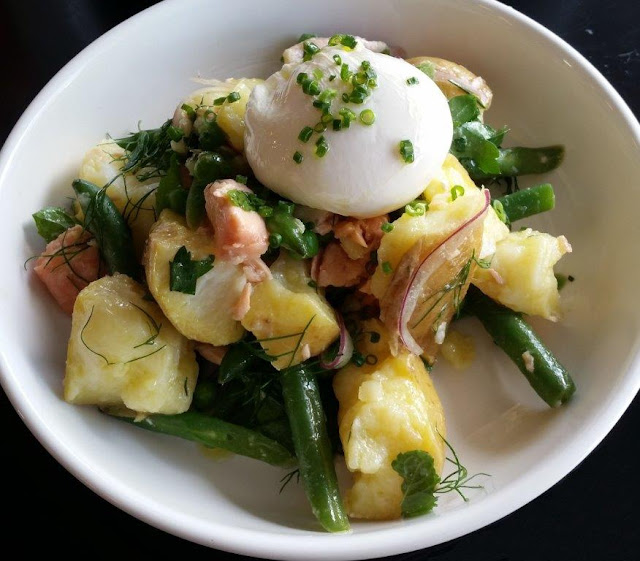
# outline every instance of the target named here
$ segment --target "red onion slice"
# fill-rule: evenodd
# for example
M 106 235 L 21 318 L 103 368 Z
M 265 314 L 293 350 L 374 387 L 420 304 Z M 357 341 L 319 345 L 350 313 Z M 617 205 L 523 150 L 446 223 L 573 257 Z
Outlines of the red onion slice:
M 399 312 L 395 318 L 397 332 L 401 342 L 412 354 L 422 355 L 424 350 L 411 334 L 409 323 L 415 311 L 424 287 L 427 286 L 432 275 L 449 260 L 458 256 L 462 243 L 471 232 L 471 228 L 475 225 L 481 225 L 481 219 L 485 216 L 490 203 L 490 194 L 488 190 L 483 190 L 485 200 L 482 209 L 462 224 L 426 256 L 413 271 L 402 297 Z
M 338 369 L 344 367 L 351 360 L 354 350 L 353 342 L 349 332 L 346 327 L 343 319 L 340 313 L 336 312 L 337 319 L 340 331 L 339 340 L 338 351 L 336 355 L 332 360 L 328 361 L 322 356 L 320 360 L 320 366 L 325 369 L 330 370 Z

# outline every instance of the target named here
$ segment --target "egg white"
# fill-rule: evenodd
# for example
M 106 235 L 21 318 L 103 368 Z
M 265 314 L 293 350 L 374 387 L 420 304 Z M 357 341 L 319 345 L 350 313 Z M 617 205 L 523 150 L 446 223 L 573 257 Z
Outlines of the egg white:
M 412 65 L 401 59 L 370 51 L 359 44 L 352 52 L 338 47 L 325 47 L 309 61 L 289 63 L 254 89 L 249 100 L 245 117 L 245 154 L 258 180 L 272 190 L 300 204 L 348 216 L 363 217 L 377 216 L 398 208 L 417 197 L 440 168 L 450 147 L 452 136 L 452 123 L 447 101 L 434 82 Z M 322 133 L 316 133 L 306 144 L 297 138 L 303 127 L 318 124 L 322 113 L 312 105 L 313 97 L 304 93 L 295 78 L 303 71 L 311 77 L 317 68 L 324 73 L 319 82 L 322 89 L 331 88 L 339 91 L 330 108 L 335 116 L 341 107 L 348 107 L 357 114 L 369 108 L 375 113 L 375 123 L 368 127 L 357 120 L 347 129 L 333 132 L 331 125 Z M 351 92 L 352 86 L 340 80 L 340 68 L 332 58 L 337 54 L 355 72 L 366 59 L 377 74 L 377 86 L 363 104 L 344 103 L 341 98 L 343 92 Z M 408 139 L 413 143 L 415 159 L 413 163 L 405 163 L 400 154 L 399 142 Z M 323 134 L 330 148 L 322 159 L 315 155 L 315 142 Z M 296 163 L 292 157 L 297 150 L 303 155 L 303 163 Z M 411 86 L 406 81 L 414 76 L 419 82 Z

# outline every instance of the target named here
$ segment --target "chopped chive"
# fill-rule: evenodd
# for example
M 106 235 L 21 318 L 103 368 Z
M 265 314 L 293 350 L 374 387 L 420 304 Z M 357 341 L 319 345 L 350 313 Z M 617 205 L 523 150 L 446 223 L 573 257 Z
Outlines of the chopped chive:
M 320 50 L 318 46 L 311 42 L 307 41 L 303 43 L 303 61 L 307 61 L 311 60 L 314 55 Z
M 242 175 L 236 175 L 235 181 L 242 184 L 246 185 L 247 183 L 248 178 L 246 176 Z
M 306 41 L 309 39 L 311 39 L 317 37 L 317 35 L 313 33 L 303 33 L 299 38 L 297 42 L 299 43 L 302 42 Z
M 464 186 L 460 185 L 455 185 L 455 186 L 451 188 L 450 192 L 452 201 L 456 200 L 459 197 L 463 196 L 465 192 Z
M 323 101 L 318 98 L 318 99 L 314 100 L 312 104 L 315 107 L 324 110 L 328 110 L 330 107 L 331 103 L 327 101 Z
M 362 353 L 355 351 L 352 356 L 352 361 L 356 366 L 360 367 L 364 365 L 366 361 L 366 359 Z
M 260 206 L 257 211 L 259 215 L 265 218 L 269 217 L 273 215 L 273 208 L 265 205 L 266 206 Z
M 376 117 L 374 112 L 370 109 L 366 109 L 361 112 L 359 117 L 361 122 L 366 125 L 368 126 L 372 125 L 375 121 Z
M 414 217 L 423 216 L 428 209 L 428 204 L 424 201 L 413 201 L 405 206 L 405 212 L 410 216 Z
M 321 121 L 314 126 L 314 131 L 318 133 L 324 132 L 325 131 L 327 127 L 326 124 Z
M 303 156 L 299 151 L 296 151 L 293 156 L 293 159 L 295 163 L 300 164 L 303 160 L 304 157 Z
M 349 102 L 349 95 L 347 93 L 343 93 L 342 95 L 342 99 L 345 103 Z
M 372 89 L 378 88 L 377 87 L 377 81 L 373 78 L 372 78 L 367 81 L 367 86 Z
M 330 88 L 326 88 L 326 89 L 322 91 L 318 97 L 321 101 L 328 101 L 334 98 L 337 94 L 337 90 Z
M 414 151 L 412 142 L 409 140 L 402 140 L 399 144 L 399 152 L 405 163 L 414 163 Z
M 363 85 L 367 83 L 367 78 L 364 72 L 358 72 L 352 76 L 352 84 L 355 86 L 359 85 Z
M 342 129 L 343 123 L 341 119 L 334 119 L 332 123 L 332 127 L 334 131 L 338 131 Z
M 491 205 L 496 213 L 499 219 L 504 223 L 508 225 L 509 221 L 505 210 L 502 202 L 497 199 L 491 200 Z
M 419 83 L 418 79 L 415 77 L 411 77 L 405 81 L 409 85 L 415 85 Z
M 313 129 L 309 126 L 305 126 L 300 132 L 298 136 L 299 140 L 303 142 L 308 142 L 308 141 L 311 137 L 313 133 Z
M 381 230 L 386 233 L 392 232 L 394 228 L 394 224 L 387 222 L 386 222 L 381 225 Z
M 195 120 L 196 116 L 196 112 L 192 107 L 187 104 L 182 104 L 181 109 L 185 111 L 187 115 L 190 120 Z
M 298 84 L 301 84 L 308 79 L 308 74 L 304 72 L 302 72 L 297 75 L 296 80 Z
M 237 101 L 241 98 L 241 95 L 237 92 L 233 91 L 235 92 L 231 92 L 227 97 L 228 104 L 229 103 L 233 103 Z
M 321 92 L 321 89 L 319 83 L 315 80 L 313 80 L 308 83 L 307 89 L 308 91 L 304 93 L 307 93 L 314 96 L 317 95 Z
M 329 46 L 335 46 L 339 44 L 341 44 L 340 43 L 342 36 L 343 35 L 337 34 L 332 36 L 331 36 L 328 43 Z
M 321 119 L 321 123 L 322 123 L 326 125 L 330 124 L 334 120 L 334 116 L 330 113 L 326 113 L 322 115 Z
M 340 41 L 341 45 L 345 46 L 352 49 L 356 47 L 357 43 L 357 41 L 354 36 L 348 35 L 343 35 Z
M 344 82 L 348 82 L 349 81 L 352 74 L 347 63 L 343 63 L 341 66 L 341 70 L 340 74 L 341 78 Z
M 323 71 L 319 68 L 317 68 L 313 70 L 313 75 L 317 80 L 321 80 L 324 75 Z
M 339 66 L 343 65 L 342 64 L 342 60 L 340 56 L 341 55 L 335 54 L 333 57 L 334 62 Z
M 219 106 L 223 104 L 226 100 L 227 98 L 226 96 L 224 97 L 216 98 L 213 103 L 214 106 Z
M 381 267 L 384 274 L 391 274 L 393 271 L 393 269 L 391 265 L 388 261 L 386 261 L 382 263 Z
M 419 65 L 418 64 L 418 69 L 421 71 L 430 78 L 434 80 L 435 74 L 435 67 L 433 63 L 429 62 L 426 62 Z
M 370 62 L 366 60 L 364 60 L 361 64 L 361 68 L 364 70 L 366 70 L 370 68 Z
M 315 152 L 318 157 L 322 157 L 328 152 L 329 148 L 329 146 L 324 136 L 321 136 L 316 142 L 316 150 Z
M 335 74 L 331 74 L 329 77 L 329 81 L 331 82 L 331 81 L 335 80 L 336 76 Z

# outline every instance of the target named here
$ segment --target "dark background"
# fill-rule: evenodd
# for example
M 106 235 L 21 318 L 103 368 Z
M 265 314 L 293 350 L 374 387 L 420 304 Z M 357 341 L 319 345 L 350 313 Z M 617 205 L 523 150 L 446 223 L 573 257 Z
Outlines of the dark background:
M 548 492 L 510 516 L 472 534 L 434 548 L 391 558 L 397 560 L 436 559 L 440 561 L 574 561 L 595 560 L 628 561 L 640 559 L 639 487 L 636 482 L 640 400 L 638 396 L 614 430 L 582 464 Z M 248 558 L 216 552 L 161 532 L 129 516 L 91 492 L 56 463 L 28 431 L 4 395 L 0 391 L 0 424 L 3 436 L 1 472 L 5 502 L 2 530 L 4 548 L 18 546 L 21 552 L 128 558 L 172 555 L 188 558 L 243 560 Z M 0 142 L 4 141 L 23 110 L 43 86 L 69 59 L 107 30 L 155 2 L 142 0 L 0 0 L 0 66 L 2 106 L 0 113 Z M 620 92 L 637 116 L 640 112 L 640 4 L 639 0 L 613 1 L 592 0 L 546 1 L 512 1 L 511 5 L 554 31 L 585 55 Z

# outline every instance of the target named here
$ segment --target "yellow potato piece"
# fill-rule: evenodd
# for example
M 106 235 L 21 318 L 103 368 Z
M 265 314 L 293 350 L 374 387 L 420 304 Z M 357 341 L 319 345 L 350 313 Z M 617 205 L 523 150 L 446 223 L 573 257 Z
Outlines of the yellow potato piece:
M 560 318 L 560 299 L 553 267 L 564 254 L 571 251 L 571 247 L 564 236 L 556 237 L 529 229 L 513 232 L 496 244 L 496 251 L 491 260 L 490 269 L 476 268 L 472 281 L 482 292 L 513 310 L 555 321 Z
M 254 334 L 267 354 L 277 358 L 272 364 L 279 370 L 299 363 L 324 351 L 339 335 L 339 328 L 335 313 L 322 294 L 309 286 L 310 278 L 307 273 L 303 262 L 287 256 L 285 251 L 271 267 L 273 278 L 262 282 L 255 287 L 251 296 L 250 307 L 241 324 Z
M 403 256 L 419 241 L 427 245 L 436 245 L 447 238 L 458 227 L 477 212 L 484 203 L 484 196 L 478 188 L 468 190 L 454 201 L 446 201 L 437 206 L 432 204 L 427 212 L 422 216 L 410 216 L 407 212 L 395 221 L 393 230 L 383 236 L 378 253 L 378 266 L 372 278 L 371 288 L 373 293 L 377 298 L 382 299 L 387 289 L 391 283 L 392 275 L 385 272 L 383 264 L 387 263 L 391 266 L 391 270 L 395 271 Z
M 129 173 L 117 178 L 107 189 L 107 194 L 111 198 L 131 229 L 136 255 L 141 258 L 150 229 L 156 219 L 155 206 L 155 192 L 159 179 L 155 177 L 141 182 L 133 175 Z M 103 187 L 115 177 L 119 175 L 124 164 L 124 159 L 125 150 L 118 146 L 113 140 L 105 138 L 99 144 L 92 148 L 85 154 L 78 173 L 79 178 L 93 183 L 99 187 Z
M 186 411 L 190 406 L 198 374 L 198 368 L 192 343 L 175 330 L 156 304 L 145 299 L 145 289 L 126 275 L 117 274 L 94 281 L 79 293 L 74 306 L 71 335 L 69 340 L 64 385 L 64 399 L 70 403 L 106 406 L 124 406 L 131 410 L 146 413 L 176 414 Z
M 217 123 L 227 135 L 232 146 L 239 151 L 244 150 L 244 117 L 246 110 L 246 105 L 253 88 L 264 80 L 242 78 L 244 79 L 229 79 L 225 81 L 212 81 L 210 85 L 192 92 L 183 102 L 195 109 L 198 117 L 195 124 L 197 130 L 200 123 L 198 119 L 202 119 L 206 111 L 212 111 L 217 114 Z M 233 92 L 237 92 L 241 98 L 232 103 L 226 101 L 220 105 L 213 105 L 216 99 L 226 97 Z
M 359 352 L 377 356 L 377 364 L 358 367 L 351 364 L 340 370 L 334 378 L 333 387 L 340 405 L 338 421 L 347 467 L 354 475 L 354 486 L 346 493 L 346 504 L 350 517 L 373 519 L 391 519 L 400 517 L 402 496 L 400 488 L 402 479 L 390 466 L 399 453 L 422 449 L 433 456 L 436 469 L 441 473 L 445 455 L 444 442 L 442 437 L 446 437 L 445 419 L 441 404 L 424 364 L 419 357 L 404 352 L 393 358 L 389 353 L 383 326 L 376 319 L 365 324 L 364 345 L 357 343 Z M 367 331 L 382 333 L 381 341 L 375 345 L 371 344 Z
M 242 267 L 219 259 L 215 259 L 213 268 L 197 280 L 195 295 L 170 290 L 170 263 L 179 249 L 183 246 L 190 252 L 192 260 L 201 260 L 214 253 L 213 238 L 210 231 L 204 229 L 192 230 L 187 227 L 183 217 L 165 208 L 150 233 L 144 259 L 145 269 L 149 290 L 173 325 L 184 335 L 190 339 L 218 346 L 236 342 L 242 337 L 244 330 L 238 321 L 232 318 L 233 304 L 238 300 L 246 283 Z

